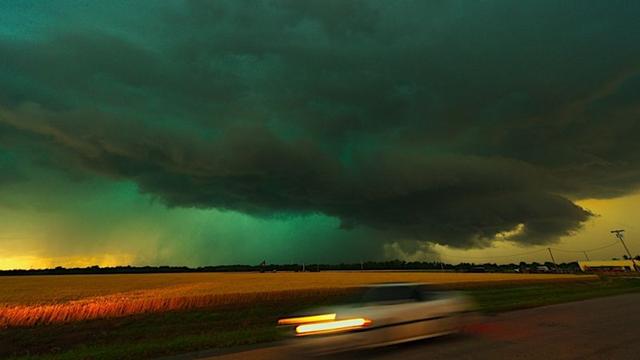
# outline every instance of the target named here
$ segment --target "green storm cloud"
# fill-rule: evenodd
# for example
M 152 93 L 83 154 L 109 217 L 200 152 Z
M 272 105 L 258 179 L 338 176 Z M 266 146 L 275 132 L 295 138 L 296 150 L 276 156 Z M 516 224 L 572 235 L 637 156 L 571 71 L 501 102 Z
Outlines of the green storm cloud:
M 188 251 L 233 245 L 233 259 L 257 259 L 264 253 L 283 258 L 297 256 L 291 246 L 316 254 L 340 245 L 348 258 L 381 256 L 382 243 L 393 241 L 418 241 L 464 248 L 488 246 L 497 235 L 522 227 L 513 240 L 523 244 L 545 244 L 576 231 L 594 214 L 574 203 L 579 199 L 616 197 L 635 191 L 640 183 L 639 115 L 640 95 L 640 5 L 634 2 L 468 1 L 186 1 L 110 3 L 79 1 L 2 4 L 0 33 L 0 192 L 15 202 L 38 189 L 51 189 L 47 173 L 74 195 L 75 183 L 95 184 L 95 192 L 76 194 L 79 199 L 96 198 L 96 194 L 123 191 L 136 201 L 87 211 L 99 220 L 121 211 L 129 219 L 163 219 L 165 244 L 191 260 L 199 256 Z M 183 225 L 198 219 L 207 223 L 197 235 L 189 234 Z M 45 205 L 63 208 L 64 197 L 54 196 Z M 156 200 L 141 214 L 129 210 Z M 74 243 L 91 236 L 70 235 Z M 70 207 L 71 218 L 81 211 Z M 253 244 L 243 251 L 240 244 Z

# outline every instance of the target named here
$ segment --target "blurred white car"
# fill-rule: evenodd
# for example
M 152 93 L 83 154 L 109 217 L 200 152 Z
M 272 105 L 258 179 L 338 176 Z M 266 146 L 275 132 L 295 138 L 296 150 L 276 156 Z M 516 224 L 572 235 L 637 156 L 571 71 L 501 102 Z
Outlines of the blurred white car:
M 471 317 L 472 304 L 465 296 L 457 292 L 433 290 L 425 284 L 403 283 L 371 285 L 364 289 L 359 301 L 351 304 L 318 310 L 279 320 L 279 325 L 288 327 L 294 337 L 290 344 L 293 351 L 306 354 L 323 354 L 382 346 L 443 335 L 458 331 Z

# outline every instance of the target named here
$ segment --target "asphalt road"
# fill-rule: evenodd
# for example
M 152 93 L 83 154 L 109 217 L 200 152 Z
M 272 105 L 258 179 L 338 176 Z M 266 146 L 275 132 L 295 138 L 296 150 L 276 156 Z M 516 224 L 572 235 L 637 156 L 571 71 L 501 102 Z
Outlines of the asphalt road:
M 428 359 L 433 360 L 444 359 L 640 359 L 640 294 L 624 295 L 549 306 L 506 313 L 486 318 L 482 323 L 471 326 L 464 334 L 427 340 L 380 349 L 342 354 L 330 359 Z M 243 359 L 262 360 L 299 358 L 288 353 L 286 346 L 273 346 L 206 358 L 210 360 L 238 360 Z

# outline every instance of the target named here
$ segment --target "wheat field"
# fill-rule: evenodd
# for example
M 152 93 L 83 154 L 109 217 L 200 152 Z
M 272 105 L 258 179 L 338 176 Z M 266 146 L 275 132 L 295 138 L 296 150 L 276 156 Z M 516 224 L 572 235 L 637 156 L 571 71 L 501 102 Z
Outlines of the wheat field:
M 136 314 L 253 303 L 264 301 L 274 301 L 304 296 L 314 296 L 344 293 L 350 288 L 367 284 L 385 282 L 418 282 L 438 284 L 463 284 L 494 282 L 502 283 L 519 282 L 587 280 L 589 276 L 554 274 L 437 273 L 432 272 L 369 272 L 269 273 L 203 273 L 157 274 L 87 275 L 41 276 L 16 276 L 0 277 L 0 328 L 61 323 L 104 318 L 120 317 Z

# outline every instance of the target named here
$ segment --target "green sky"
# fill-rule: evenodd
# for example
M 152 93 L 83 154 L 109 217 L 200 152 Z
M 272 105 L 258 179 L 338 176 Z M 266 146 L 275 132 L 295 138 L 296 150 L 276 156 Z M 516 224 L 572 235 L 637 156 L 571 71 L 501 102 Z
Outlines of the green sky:
M 545 247 L 569 250 L 591 249 L 612 243 L 609 227 L 624 227 L 633 252 L 640 176 L 640 49 L 640 3 L 581 1 L 252 1 L 29 1 L 1 2 L 0 8 L 0 268 L 87 265 L 145 264 L 198 265 L 270 262 L 334 262 L 385 259 L 521 261 L 506 254 L 534 252 L 525 260 L 546 260 Z M 622 255 L 621 249 L 611 246 L 592 255 L 605 258 Z M 559 251 L 559 260 L 575 260 L 577 253 Z

